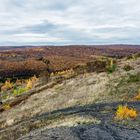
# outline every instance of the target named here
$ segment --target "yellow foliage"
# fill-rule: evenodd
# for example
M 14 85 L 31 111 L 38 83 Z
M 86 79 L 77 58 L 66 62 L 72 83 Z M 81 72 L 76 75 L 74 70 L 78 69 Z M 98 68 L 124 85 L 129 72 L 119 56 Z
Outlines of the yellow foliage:
M 5 84 L 8 88 L 12 88 L 13 86 L 13 85 L 10 81 L 6 81 Z
M 52 78 L 54 75 L 53 71 L 50 75 Z
M 113 63 L 113 59 L 111 59 L 110 62 L 110 67 L 113 67 L 114 61 Z
M 135 100 L 140 100 L 140 89 L 139 92 L 137 96 L 133 98 L 137 99 Z
M 74 72 L 72 68 L 71 69 L 60 71 L 59 71 L 54 74 L 55 73 L 51 73 L 51 76 L 57 75 L 61 76 L 73 73 Z
M 32 83 L 35 84 L 38 80 L 39 79 L 35 76 L 34 75 L 31 79 Z
M 11 108 L 9 104 L 5 104 L 4 106 L 3 104 L 3 109 L 5 110 L 9 110 Z
M 27 80 L 27 84 L 26 87 L 28 90 L 33 88 L 33 84 L 32 80 L 28 79 L 30 80 Z
M 135 98 L 136 100 L 140 100 L 140 92 Z
M 6 91 L 12 88 L 13 88 L 13 84 L 9 81 L 5 81 L 4 85 L 1 87 L 1 91 Z
M 117 110 L 116 113 L 116 117 L 115 118 L 119 120 L 127 119 L 132 118 L 130 119 L 135 119 L 136 118 L 138 114 L 136 110 L 131 108 L 127 108 L 129 107 L 126 105 L 124 106 L 120 105 Z
M 34 76 L 25 82 L 28 84 L 26 84 L 26 88 L 29 90 L 33 88 L 35 84 L 38 80 L 39 79 L 35 76 Z
M 16 85 L 22 85 L 22 81 L 17 79 L 16 81 Z

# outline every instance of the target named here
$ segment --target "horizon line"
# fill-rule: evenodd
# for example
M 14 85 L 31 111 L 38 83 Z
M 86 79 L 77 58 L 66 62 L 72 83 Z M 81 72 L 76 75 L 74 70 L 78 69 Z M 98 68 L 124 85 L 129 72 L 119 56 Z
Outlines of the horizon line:
M 0 45 L 0 47 L 43 47 L 47 46 L 50 47 L 48 46 L 52 47 L 55 46 L 53 47 L 57 46 L 55 47 L 59 46 L 57 47 L 62 46 L 114 46 L 112 45 L 117 46 L 140 46 L 140 44 L 125 44 L 121 43 L 121 44 L 114 43 L 110 44 L 112 43 L 108 44 L 63 44 L 59 45 L 61 44 L 56 45 L 55 43 L 55 45 L 51 44 L 45 44 L 47 45 L 42 44 L 38 45 L 40 44 L 36 45 L 32 45 L 30 44 L 28 45 L 29 44 L 23 45 Z

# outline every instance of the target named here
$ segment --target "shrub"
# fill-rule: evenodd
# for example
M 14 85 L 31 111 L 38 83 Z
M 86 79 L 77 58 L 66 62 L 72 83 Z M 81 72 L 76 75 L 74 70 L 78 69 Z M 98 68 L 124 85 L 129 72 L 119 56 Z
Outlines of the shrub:
M 60 71 L 53 73 L 53 71 L 50 75 L 51 77 L 56 76 L 64 76 L 69 75 L 74 73 L 74 71 L 71 67 L 71 69 L 63 70 L 64 71 Z
M 52 77 L 55 75 L 53 72 L 49 75 Z
M 129 65 L 126 65 L 122 68 L 126 71 L 129 71 L 133 69 L 134 68 Z
M 31 79 L 32 82 L 35 83 L 39 80 L 38 79 L 36 76 L 33 76 Z
M 140 80 L 140 73 L 136 73 L 138 74 L 129 74 L 129 77 L 127 81 L 128 83 L 135 82 L 139 82 Z
M 29 90 L 33 88 L 33 84 L 32 80 L 28 79 L 30 80 L 27 80 L 27 82 L 26 89 Z
M 21 86 L 22 85 L 22 81 L 17 79 L 15 84 L 18 86 Z
M 139 57 L 140 57 L 140 54 L 138 53 L 132 55 L 132 59 L 135 60 Z
M 110 59 L 106 67 L 108 73 L 112 73 L 116 70 L 117 66 L 114 60 L 112 59 Z
M 107 64 L 106 60 L 97 60 L 99 59 L 92 61 L 87 63 L 87 72 L 105 72 L 106 70 L 106 64 Z
M 15 89 L 14 88 L 13 95 L 17 96 L 15 95 L 19 95 L 25 92 L 27 92 L 27 89 L 25 88 L 19 87 L 21 88 Z
M 126 104 L 125 106 L 119 105 L 117 111 L 116 112 L 116 116 L 114 117 L 118 120 L 129 119 L 135 119 L 136 118 L 138 114 L 136 110 L 132 108 L 128 108 L 128 107 Z
M 5 110 L 9 110 L 11 108 L 9 104 L 5 104 L 4 106 L 3 104 L 3 109 Z
M 134 98 L 134 99 L 139 100 L 140 100 L 140 89 L 139 92 L 137 96 L 135 97 Z
M 136 53 L 134 54 L 133 54 L 127 57 L 127 59 L 131 59 L 136 60 L 139 56 L 140 58 L 140 53 Z
M 4 85 L 1 87 L 1 91 L 6 91 L 12 88 L 13 88 L 13 83 L 12 83 L 8 80 L 9 81 L 5 81 Z
M 33 77 L 26 81 L 26 89 L 29 90 L 33 88 L 35 84 L 38 80 L 39 79 L 35 76 L 33 76 Z

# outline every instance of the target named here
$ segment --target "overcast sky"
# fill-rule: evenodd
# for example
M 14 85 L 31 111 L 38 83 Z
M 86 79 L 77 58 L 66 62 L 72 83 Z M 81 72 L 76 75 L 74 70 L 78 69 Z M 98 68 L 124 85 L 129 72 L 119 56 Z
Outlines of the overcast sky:
M 51 45 L 80 44 L 140 44 L 140 0 L 0 0 L 0 45 L 45 45 Z

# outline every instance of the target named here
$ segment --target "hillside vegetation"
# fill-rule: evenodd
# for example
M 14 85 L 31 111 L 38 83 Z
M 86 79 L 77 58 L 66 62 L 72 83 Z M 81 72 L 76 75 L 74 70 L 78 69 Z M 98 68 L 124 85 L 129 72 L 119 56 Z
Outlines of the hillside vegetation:
M 96 55 L 88 57 L 82 57 L 87 61 L 82 61 L 82 59 L 74 57 L 75 63 L 72 59 L 72 67 L 60 70 L 49 71 L 52 67 L 51 59 L 47 67 L 44 61 L 49 60 L 43 57 L 43 61 L 44 62 L 40 62 L 44 65 L 45 69 L 41 71 L 39 75 L 17 79 L 9 78 L 1 82 L 1 95 L 2 103 L 0 106 L 0 140 L 31 140 L 29 139 L 37 140 L 44 139 L 53 140 L 57 139 L 80 140 L 100 140 L 98 139 L 114 140 L 118 139 L 121 140 L 130 139 L 140 140 L 140 61 L 139 52 L 138 52 L 121 58 L 105 56 L 106 55 Z M 80 59 L 80 63 L 76 60 Z M 61 61 L 65 66 L 67 65 Z M 63 56 L 59 56 L 63 59 Z
M 139 46 L 123 45 L 118 45 L 98 46 L 84 46 L 80 45 L 82 46 L 48 46 L 28 47 L 16 47 L 14 48 L 10 47 L 3 50 L 0 47 L 0 79 L 7 78 L 12 78 L 16 77 L 18 78 L 31 76 L 38 75 L 45 69 L 46 69 L 46 66 L 42 61 L 38 60 L 42 57 L 43 57 L 50 61 L 50 71 L 60 71 L 72 68 L 82 63 L 86 63 L 94 59 L 96 58 L 94 57 L 106 56 L 118 58 L 127 57 L 125 56 L 130 56 L 133 54 L 140 52 L 140 48 Z

